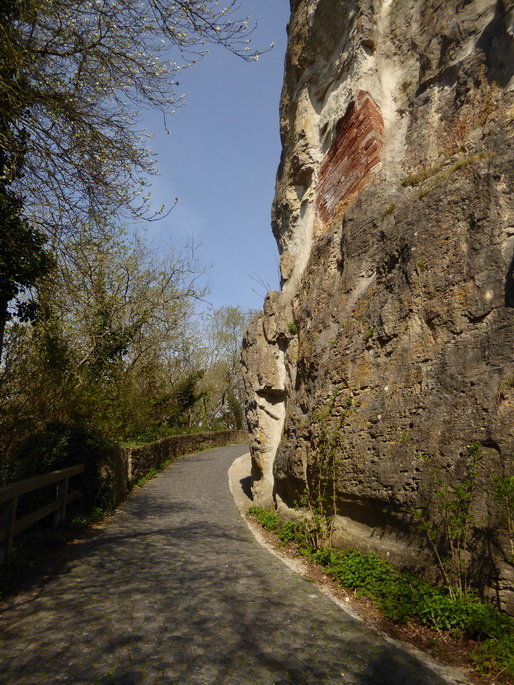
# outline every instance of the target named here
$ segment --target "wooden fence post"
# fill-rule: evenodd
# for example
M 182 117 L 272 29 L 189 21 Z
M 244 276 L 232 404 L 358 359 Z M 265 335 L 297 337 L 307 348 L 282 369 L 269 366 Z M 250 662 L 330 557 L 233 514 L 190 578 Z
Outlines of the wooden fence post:
M 4 564 L 9 560 L 12 548 L 14 535 L 14 526 L 16 519 L 16 513 L 18 500 L 18 496 L 4 503 L 1 510 L 1 520 L 0 518 L 1 527 L 4 531 L 4 538 L 0 550 L 0 564 Z
M 11 553 L 14 536 L 40 520 L 53 514 L 53 522 L 54 526 L 64 520 L 68 504 L 81 495 L 76 491 L 69 493 L 69 479 L 84 472 L 84 465 L 77 465 L 13 483 L 0 488 L 0 565 L 7 562 Z M 56 499 L 36 511 L 26 514 L 21 519 L 16 519 L 18 499 L 24 495 L 33 491 L 53 484 L 57 484 Z
M 67 497 L 68 493 L 68 487 L 69 479 L 67 478 L 57 484 L 57 495 L 56 500 L 59 502 L 60 506 L 54 513 L 53 524 L 54 527 L 61 522 L 65 520 L 66 506 Z

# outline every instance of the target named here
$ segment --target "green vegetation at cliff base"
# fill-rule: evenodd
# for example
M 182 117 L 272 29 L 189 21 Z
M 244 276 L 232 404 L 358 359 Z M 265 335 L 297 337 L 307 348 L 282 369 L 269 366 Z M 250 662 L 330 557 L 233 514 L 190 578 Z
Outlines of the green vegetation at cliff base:
M 276 512 L 258 507 L 251 507 L 247 513 L 256 518 L 268 530 L 276 532 L 282 544 L 295 543 L 299 552 L 324 568 L 325 572 L 346 589 L 355 591 L 358 597 L 366 597 L 378 606 L 386 618 L 398 624 L 417 622 L 438 633 L 476 641 L 476 646 L 471 656 L 475 668 L 484 676 L 514 675 L 514 619 L 495 608 L 482 602 L 472 593 L 454 593 L 453 598 L 446 588 L 442 588 L 409 574 L 397 571 L 387 562 L 374 553 L 363 553 L 353 550 L 316 549 L 305 545 L 304 524 L 291 521 L 280 522 Z

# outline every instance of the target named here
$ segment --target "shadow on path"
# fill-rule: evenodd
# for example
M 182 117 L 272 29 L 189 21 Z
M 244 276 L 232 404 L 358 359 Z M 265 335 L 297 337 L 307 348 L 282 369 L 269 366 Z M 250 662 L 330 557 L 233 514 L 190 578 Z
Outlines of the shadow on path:
M 118 683 L 279 684 L 330 683 L 392 685 L 431 685 L 448 682 L 408 654 L 376 636 L 256 543 L 235 507 L 227 485 L 227 468 L 247 448 L 233 446 L 203 452 L 178 461 L 130 497 L 126 504 L 90 539 L 78 544 L 57 575 L 34 592 L 14 598 L 1 607 L 0 681 L 4 683 Z

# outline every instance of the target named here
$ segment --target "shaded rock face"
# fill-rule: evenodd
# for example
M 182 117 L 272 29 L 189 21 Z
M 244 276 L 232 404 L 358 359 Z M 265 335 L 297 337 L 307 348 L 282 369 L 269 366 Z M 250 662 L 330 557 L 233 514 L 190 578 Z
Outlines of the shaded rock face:
M 252 434 L 253 486 L 257 504 L 292 508 L 317 466 L 322 435 L 330 435 L 338 445 L 336 542 L 385 554 L 399 567 L 417 569 L 434 565 L 414 512 L 422 507 L 438 518 L 434 468 L 442 482 L 454 485 L 464 481 L 471 461 L 466 446 L 476 442 L 483 456 L 477 470 L 477 487 L 471 506 L 473 550 L 467 557 L 470 572 L 485 593 L 493 594 L 502 606 L 514 612 L 514 575 L 502 512 L 493 497 L 494 476 L 514 476 L 514 39 L 514 2 L 500 0 L 297 0 L 292 6 L 281 113 L 282 154 L 273 209 L 273 229 L 281 255 L 282 291 L 268 294 L 263 313 L 250 327 L 243 348 L 248 394 L 247 416 Z

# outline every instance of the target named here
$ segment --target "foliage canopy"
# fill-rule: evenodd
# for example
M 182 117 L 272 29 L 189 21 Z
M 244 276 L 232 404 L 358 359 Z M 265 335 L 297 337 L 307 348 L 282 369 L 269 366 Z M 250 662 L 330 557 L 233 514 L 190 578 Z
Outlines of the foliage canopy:
M 220 44 L 245 59 L 255 59 L 259 56 L 249 48 L 250 27 L 245 19 L 235 18 L 238 8 L 236 0 L 224 6 L 216 0 L 7 0 L 0 11 L 0 130 L 0 150 L 7 154 L 1 176 L 10 182 L 15 181 L 16 191 L 25 198 L 27 214 L 33 224 L 53 234 L 105 225 L 122 214 L 132 217 L 148 216 L 148 197 L 143 196 L 147 175 L 155 171 L 153 154 L 148 147 L 149 134 L 140 130 L 139 107 L 153 107 L 167 114 L 183 102 L 178 90 L 180 72 L 204 55 L 208 43 Z M 21 159 L 25 170 L 22 176 L 15 175 Z
M 0 4 L 0 469 L 9 461 L 16 443 L 51 422 L 74 424 L 112 439 L 129 439 L 146 432 L 242 424 L 241 385 L 236 351 L 244 316 L 236 311 L 228 348 L 212 318 L 207 327 L 216 340 L 205 344 L 191 331 L 196 302 L 206 295 L 203 273 L 192 244 L 158 257 L 141 240 L 127 241 L 121 226 L 129 220 L 154 219 L 145 187 L 155 170 L 155 157 L 149 147 L 150 134 L 141 129 L 141 109 L 154 107 L 166 117 L 183 103 L 179 80 L 181 72 L 203 56 L 209 43 L 221 45 L 246 61 L 259 58 L 249 45 L 252 28 L 240 14 L 235 0 L 117 0 L 6 0 Z

